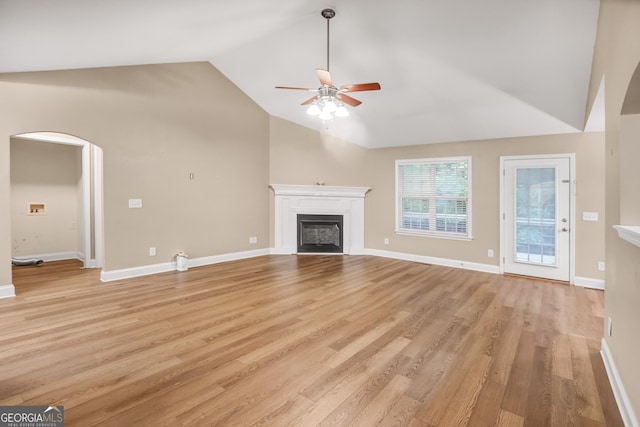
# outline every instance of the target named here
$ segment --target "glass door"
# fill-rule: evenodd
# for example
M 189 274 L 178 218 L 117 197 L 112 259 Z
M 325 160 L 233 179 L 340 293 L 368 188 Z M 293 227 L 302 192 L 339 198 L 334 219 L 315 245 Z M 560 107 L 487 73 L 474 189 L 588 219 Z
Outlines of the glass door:
M 569 220 L 570 208 L 570 158 L 562 158 L 522 159 L 504 160 L 504 196 L 505 206 L 503 230 L 505 234 L 504 272 L 566 281 L 570 280 L 570 242 L 571 225 Z

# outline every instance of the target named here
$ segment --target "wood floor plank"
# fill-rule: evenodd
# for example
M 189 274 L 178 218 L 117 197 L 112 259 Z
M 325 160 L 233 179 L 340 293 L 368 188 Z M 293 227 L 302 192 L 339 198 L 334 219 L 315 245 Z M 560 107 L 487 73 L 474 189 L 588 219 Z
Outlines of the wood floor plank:
M 504 276 L 378 257 L 329 255 L 285 256 L 258 257 L 102 284 L 99 271 L 81 268 L 79 261 L 46 262 L 42 266 L 13 267 L 17 298 L 0 300 L 0 405 L 64 405 L 67 426 L 178 425 L 239 426 L 396 426 L 435 427 L 459 425 L 485 426 L 564 425 L 623 426 L 599 352 L 603 329 L 603 292 L 529 278 Z
M 387 384 L 357 415 L 348 425 L 353 427 L 364 426 L 372 426 L 379 425 L 382 421 L 395 405 L 402 396 L 411 383 L 411 380 L 405 377 L 396 374 Z
M 502 401 L 506 387 L 505 385 L 500 383 L 490 376 L 484 384 L 478 396 L 478 400 L 468 421 L 468 427 L 476 427 L 492 426 L 496 425 L 500 416 L 500 405 Z
M 525 415 L 525 426 L 529 426 L 533 427 L 551 424 L 551 398 L 552 394 L 551 387 L 551 377 L 552 373 L 551 362 L 551 349 L 543 346 L 535 345 L 530 382 Z
M 615 397 L 608 381 L 608 375 L 605 370 L 604 363 L 600 354 L 599 349 L 595 351 L 590 351 L 590 356 L 591 366 L 593 370 L 593 377 L 599 396 L 601 409 L 602 409 L 604 418 L 608 426 L 615 427 L 622 427 L 624 424 L 620 413 L 617 408 Z
M 412 399 L 403 394 L 398 400 L 395 405 L 393 405 L 386 416 L 379 423 L 380 426 L 406 426 L 410 425 L 417 410 L 422 403 L 422 402 Z
M 573 373 L 573 377 L 576 393 L 576 411 L 580 417 L 598 422 L 604 422 L 604 416 L 595 380 L 592 371 L 591 360 L 588 347 L 585 338 L 574 335 L 570 337 L 571 344 Z
M 449 399 L 447 406 L 442 405 L 439 407 L 445 407 L 444 411 L 438 413 L 438 417 L 427 421 L 432 424 L 437 425 L 449 424 L 454 425 L 464 425 L 468 424 L 470 417 L 478 402 L 479 396 L 486 383 L 492 361 L 491 357 L 482 354 L 474 358 L 475 362 L 473 368 L 468 371 L 464 379 L 459 385 L 455 393 Z
M 507 386 L 501 408 L 506 411 L 524 418 L 526 414 L 527 399 L 529 392 L 529 386 L 532 374 L 535 351 L 535 334 L 523 329 L 521 334 L 512 366 L 507 383 Z
M 392 380 L 396 378 L 408 361 L 408 358 L 402 355 L 398 352 L 394 358 L 381 369 L 378 370 L 365 381 L 325 418 L 317 425 L 329 427 L 339 425 L 349 425 L 378 397 L 380 402 L 390 398 L 389 402 L 381 403 L 385 408 L 393 405 L 397 399 L 394 393 L 390 395 L 383 391 Z M 394 387 L 406 389 L 405 378 L 397 378 L 400 384 Z
M 559 376 L 553 374 L 552 378 L 551 391 L 551 403 L 552 407 L 551 416 L 551 425 L 568 425 L 566 426 L 577 425 L 575 406 L 576 397 L 575 386 L 573 380 Z
M 519 427 L 523 426 L 524 422 L 524 418 L 522 417 L 507 411 L 501 410 L 495 427 Z
M 384 334 L 407 317 L 410 313 L 402 311 L 380 322 L 372 329 L 363 335 L 352 341 L 351 343 L 335 353 L 326 363 L 330 367 L 334 368 L 352 357 L 365 347 Z
M 309 425 L 316 425 L 322 422 L 329 416 L 342 404 L 348 401 L 349 397 L 356 393 L 358 389 L 363 388 L 367 389 L 367 383 L 390 367 L 397 367 L 400 360 L 398 356 L 409 341 L 405 338 L 399 337 L 377 352 L 361 360 L 350 369 L 347 374 L 336 377 L 328 376 L 321 376 L 319 380 L 331 385 L 324 388 L 310 387 L 314 394 L 306 390 L 302 390 L 302 394 L 309 394 L 310 399 L 316 396 L 316 403 L 292 422 L 290 426 Z M 373 381 L 379 384 L 381 381 Z

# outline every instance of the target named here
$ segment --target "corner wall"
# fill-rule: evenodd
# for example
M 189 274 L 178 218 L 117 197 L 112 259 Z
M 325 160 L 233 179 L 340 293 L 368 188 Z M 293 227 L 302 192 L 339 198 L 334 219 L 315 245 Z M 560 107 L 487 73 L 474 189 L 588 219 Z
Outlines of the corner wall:
M 604 146 L 604 133 L 578 133 L 571 134 L 437 144 L 372 150 L 368 163 L 369 185 L 373 187 L 366 199 L 366 248 L 448 259 L 499 267 L 500 231 L 500 156 L 576 153 L 576 220 L 573 228 L 576 233 L 576 276 L 603 281 L 605 276 L 597 269 L 598 261 L 604 261 L 603 211 L 604 201 L 604 164 L 602 157 Z M 473 241 L 419 237 L 395 234 L 395 159 L 472 156 L 472 205 Z M 599 212 L 599 222 L 584 222 L 581 215 L 583 211 Z M 496 255 L 492 258 L 486 256 L 490 248 Z M 384 245 L 384 238 L 390 238 L 390 245 Z
M 640 321 L 640 249 L 619 238 L 612 226 L 621 223 L 621 205 L 626 205 L 631 200 L 621 200 L 621 181 L 633 179 L 635 175 L 620 168 L 622 151 L 620 145 L 621 111 L 631 78 L 640 60 L 640 2 L 628 0 L 601 0 L 601 5 L 591 81 L 592 93 L 604 74 L 605 84 L 605 109 L 606 121 L 605 144 L 606 184 L 606 266 L 605 319 L 612 318 L 612 336 L 605 335 L 603 349 L 604 359 L 616 368 L 618 376 L 610 376 L 615 391 L 624 392 L 626 398 L 618 401 L 628 425 L 639 425 L 633 413 L 640 414 L 640 371 L 638 367 L 638 356 L 640 349 L 637 330 Z
M 0 169 L 0 286 L 11 284 L 9 145 L 10 136 L 27 132 L 52 131 L 74 135 L 100 146 L 104 153 L 105 271 L 110 271 L 167 262 L 179 251 L 184 250 L 192 257 L 205 257 L 269 247 L 268 193 L 269 119 L 267 114 L 209 63 L 187 63 L 45 72 L 0 74 Z M 131 197 L 143 199 L 142 209 L 128 209 L 128 201 Z M 157 256 L 149 257 L 149 247 L 157 247 Z M 258 244 L 249 244 L 249 236 L 258 237 Z
M 599 282 L 604 281 L 604 274 L 597 269 L 599 261 L 604 261 L 604 134 L 600 132 L 436 144 L 369 150 L 319 133 L 280 119 L 271 118 L 270 181 L 276 184 L 303 184 L 312 185 L 317 181 L 325 181 L 327 185 L 361 186 L 373 188 L 365 197 L 365 249 L 468 262 L 466 263 L 492 266 L 499 270 L 500 227 L 499 156 L 543 154 L 576 153 L 577 182 L 576 209 L 576 276 Z M 472 155 L 473 169 L 473 241 L 465 241 L 401 235 L 395 235 L 395 159 L 459 156 Z M 599 222 L 584 222 L 581 216 L 582 211 L 599 212 Z M 492 258 L 487 257 L 487 249 L 493 249 L 496 256 Z M 390 245 L 384 245 L 384 238 L 390 238 Z M 271 225 L 273 222 L 273 206 L 271 206 Z

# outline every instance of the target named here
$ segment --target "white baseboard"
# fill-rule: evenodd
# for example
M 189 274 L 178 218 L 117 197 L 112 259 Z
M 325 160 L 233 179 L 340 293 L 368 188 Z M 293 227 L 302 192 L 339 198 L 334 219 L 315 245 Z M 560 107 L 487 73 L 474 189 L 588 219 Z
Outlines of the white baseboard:
M 5 298 L 15 297 L 15 288 L 13 284 L 8 284 L 10 285 L 4 285 L 0 286 L 0 299 Z
M 19 260 L 41 259 L 46 262 L 59 261 L 63 260 L 76 259 L 83 260 L 83 256 L 81 259 L 81 253 L 77 252 L 61 252 L 57 253 L 38 254 L 32 255 L 23 255 L 12 257 Z
M 100 278 L 102 282 L 107 282 L 124 279 L 137 277 L 165 272 L 175 270 L 175 264 L 171 262 L 165 262 L 167 263 L 162 263 L 142 266 L 108 271 L 102 270 Z
M 500 270 L 499 266 L 495 265 L 484 264 L 464 261 L 448 259 L 426 256 L 396 252 L 373 249 L 365 249 L 364 254 L 396 259 L 437 265 L 442 266 L 452 267 L 487 273 L 500 274 Z
M 500 266 L 471 262 L 396 252 L 366 248 L 351 255 L 369 255 L 423 263 L 464 269 L 495 274 L 500 274 Z M 101 272 L 101 281 L 106 282 L 166 272 L 176 270 L 175 262 L 164 263 L 142 266 L 124 269 Z M 189 259 L 188 263 L 189 267 L 195 267 L 266 255 L 291 255 L 291 253 L 270 248 L 205 257 Z M 604 289 L 604 281 L 589 278 L 575 277 L 575 285 L 598 289 Z
M 574 285 L 583 287 L 588 288 L 603 290 L 605 289 L 605 280 L 596 279 L 581 277 L 576 276 L 574 280 Z
M 192 259 L 191 258 L 188 262 L 189 267 L 195 267 L 214 264 L 219 263 L 230 261 L 256 257 L 270 254 L 270 249 L 266 248 L 264 249 L 260 249 L 249 251 L 240 252 L 225 254 L 217 255 Z M 175 266 L 175 262 L 173 265 Z
M 601 342 L 601 349 L 600 353 L 604 363 L 614 395 L 624 423 L 625 427 L 640 427 L 625 389 L 616 367 L 606 340 L 603 338 Z
M 284 249 L 270 248 L 270 254 L 273 255 L 291 255 L 295 253 L 291 251 Z
M 101 281 L 106 282 L 166 272 L 176 270 L 176 266 L 175 262 L 168 262 L 164 263 L 135 267 L 124 269 L 101 272 Z M 229 261 L 261 256 L 270 254 L 270 249 L 260 249 L 256 250 L 217 255 L 206 257 L 188 259 L 188 267 L 195 267 L 214 264 Z

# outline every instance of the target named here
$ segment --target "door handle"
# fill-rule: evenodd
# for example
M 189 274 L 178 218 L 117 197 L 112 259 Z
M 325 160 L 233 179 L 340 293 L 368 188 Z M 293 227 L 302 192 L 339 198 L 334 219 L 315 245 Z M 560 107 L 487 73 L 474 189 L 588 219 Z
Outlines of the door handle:
M 570 231 L 567 229 L 569 228 L 564 227 L 559 231 L 566 232 Z

